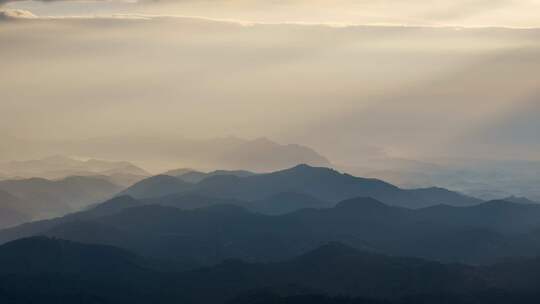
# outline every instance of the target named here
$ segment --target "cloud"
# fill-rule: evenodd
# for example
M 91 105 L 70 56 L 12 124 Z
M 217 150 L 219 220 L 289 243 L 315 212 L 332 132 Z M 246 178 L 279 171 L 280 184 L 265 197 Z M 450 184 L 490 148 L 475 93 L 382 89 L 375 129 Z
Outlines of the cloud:
M 25 10 L 15 9 L 4 9 L 0 10 L 0 21 L 3 20 L 28 19 L 35 18 L 37 17 L 29 11 Z
M 0 5 L 1 5 L 12 2 L 16 2 L 25 1 L 23 0 L 0 0 Z M 42 2 L 46 2 L 63 1 L 78 1 L 76 0 L 36 0 Z
M 495 28 L 499 29 L 518 30 L 533 30 L 540 29 L 540 27 L 533 27 L 527 28 L 507 26 L 494 27 L 490 26 L 460 26 L 438 25 L 417 25 L 386 23 L 369 23 L 337 22 L 312 22 L 294 21 L 272 22 L 256 21 L 228 18 L 219 18 L 191 15 L 165 14 L 129 13 L 96 14 L 94 15 L 52 15 L 38 16 L 27 10 L 15 9 L 5 9 L 0 12 L 11 11 L 15 11 L 19 13 L 12 13 L 12 18 L 23 18 L 55 21 L 54 20 L 104 20 L 152 20 L 157 22 L 161 21 L 182 22 L 190 20 L 193 22 L 212 23 L 223 25 L 230 25 L 246 27 L 255 26 L 310 27 L 355 29 L 370 29 L 385 28 L 423 30 L 436 29 L 446 29 L 454 31 L 469 29 L 491 29 Z M 61 2 L 66 0 L 57 0 Z M 15 15 L 21 13 L 19 16 Z
M 304 23 L 345 24 L 381 24 L 419 26 L 510 27 L 528 28 L 540 26 L 540 22 L 535 13 L 540 9 L 540 0 L 413 0 L 409 1 L 393 0 L 290 0 L 278 1 L 256 0 L 81 0 L 39 0 L 31 1 L 9 0 L 0 0 L 0 5 L 4 3 L 11 8 L 27 9 L 41 16 L 75 16 L 103 14 L 113 15 L 118 13 L 127 14 L 141 13 L 151 15 L 178 15 L 203 16 L 215 19 L 246 20 L 250 22 L 271 23 L 285 23 L 289 22 Z
M 492 110 L 517 106 L 519 94 L 537 88 L 540 75 L 538 56 L 540 30 L 487 29 L 361 26 L 337 27 L 314 25 L 255 23 L 250 26 L 206 18 L 161 17 L 143 14 L 121 18 L 36 18 L 20 27 L 21 22 L 8 23 L 0 27 L 2 70 L 0 74 L 0 128 L 4 134 L 47 139 L 57 137 L 71 139 L 112 135 L 126 138 L 140 134 L 172 141 L 179 137 L 200 138 L 233 135 L 250 138 L 266 135 L 283 142 L 298 142 L 315 148 L 332 159 L 354 159 L 361 155 L 381 153 L 365 146 L 379 147 L 391 156 L 433 154 L 436 148 L 454 153 L 471 144 L 447 145 L 458 132 L 472 130 L 470 126 L 493 117 Z M 537 125 L 528 123 L 521 128 L 533 132 Z

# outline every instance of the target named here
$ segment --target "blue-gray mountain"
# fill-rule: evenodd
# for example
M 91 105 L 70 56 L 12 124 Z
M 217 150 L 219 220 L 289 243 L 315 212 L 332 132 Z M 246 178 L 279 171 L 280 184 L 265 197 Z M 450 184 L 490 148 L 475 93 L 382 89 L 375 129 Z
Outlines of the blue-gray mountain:
M 386 205 L 373 199 L 360 198 L 343 201 L 332 208 L 322 209 L 305 209 L 290 213 L 272 216 L 253 212 L 237 205 L 239 201 L 191 196 L 171 196 L 164 200 L 137 200 L 123 195 L 89 210 L 56 219 L 36 222 L 0 231 L 0 241 L 4 242 L 30 236 L 43 234 L 76 241 L 111 245 L 130 250 L 142 255 L 179 261 L 194 261 L 198 264 L 211 264 L 230 258 L 239 258 L 251 261 L 273 261 L 297 255 L 326 242 L 338 241 L 360 249 L 396 255 L 414 256 L 450 262 L 489 263 L 507 256 L 533 256 L 540 253 L 540 205 L 527 205 L 496 201 L 470 207 L 439 206 L 414 210 Z M 210 207 L 188 210 L 175 208 L 175 197 L 181 207 L 192 201 Z
M 322 201 L 328 202 L 328 206 L 332 206 L 339 201 L 360 196 L 365 197 L 372 197 L 388 204 L 412 208 L 418 208 L 441 204 L 445 204 L 457 206 L 466 206 L 480 203 L 480 200 L 440 188 L 429 188 L 409 190 L 400 188 L 379 180 L 362 178 L 340 173 L 332 169 L 305 165 L 299 165 L 292 168 L 265 174 L 250 175 L 220 174 L 214 174 L 196 183 L 191 183 L 165 176 L 157 176 L 144 180 L 121 192 L 136 198 L 146 198 L 162 196 L 177 193 L 197 193 L 205 196 L 234 199 L 246 201 L 255 201 L 266 200 L 281 193 L 301 193 Z M 313 207 L 309 204 L 304 207 Z
M 13 226 L 31 220 L 31 216 L 28 211 L 23 209 L 21 206 L 24 206 L 24 202 L 20 199 L 5 191 L 0 190 L 0 228 L 3 228 Z
M 0 181 L 0 207 L 11 210 L 22 216 L 10 218 L 6 216 L 6 221 L 0 220 L 0 227 L 18 224 L 31 219 L 47 218 L 62 215 L 82 209 L 94 203 L 106 200 L 112 197 L 122 189 L 122 186 L 114 184 L 107 180 L 98 177 L 84 176 L 73 176 L 58 180 L 49 180 L 41 178 L 37 178 Z

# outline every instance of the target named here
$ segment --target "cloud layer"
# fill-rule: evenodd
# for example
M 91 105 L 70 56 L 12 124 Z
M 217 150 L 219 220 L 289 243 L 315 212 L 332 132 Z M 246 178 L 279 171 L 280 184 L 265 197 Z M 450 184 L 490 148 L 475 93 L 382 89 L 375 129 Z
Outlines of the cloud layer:
M 133 137 L 146 135 L 172 141 L 179 137 L 200 138 L 234 135 L 250 138 L 266 135 L 282 142 L 296 142 L 309 145 L 336 161 L 351 161 L 366 153 L 382 153 L 403 157 L 482 155 L 507 156 L 517 151 L 522 158 L 536 158 L 538 143 L 533 139 L 521 141 L 510 140 L 519 132 L 535 133 L 535 115 L 520 115 L 531 112 L 538 100 L 540 30 L 359 26 L 337 27 L 321 25 L 269 24 L 224 22 L 200 18 L 151 17 L 147 15 L 129 15 L 128 18 L 97 18 L 37 19 L 7 22 L 0 27 L 2 70 L 0 77 L 0 127 L 5 135 L 43 140 L 74 139 L 107 136 Z M 501 138 L 485 135 L 494 125 Z M 513 130 L 517 121 L 530 121 Z
M 30 10 L 39 16 L 82 15 L 96 15 L 122 13 L 129 14 L 142 13 L 146 14 L 203 16 L 218 19 L 234 19 L 255 22 L 278 23 L 293 22 L 358 24 L 377 24 L 429 26 L 463 26 L 470 27 L 477 26 L 516 27 L 524 28 L 540 27 L 540 21 L 537 17 L 537 13 L 540 9 L 540 0 L 413 0 L 409 1 L 393 0 L 293 0 L 277 1 L 255 0 L 162 0 L 158 1 L 144 0 L 132 1 L 128 0 L 94 1 L 63 0 L 58 1 L 52 0 L 20 1 L 0 0 L 11 8 Z
M 6 9 L 4 10 L 0 9 L 0 20 L 6 20 L 21 19 L 36 18 L 36 16 L 30 12 L 25 10 L 13 9 Z

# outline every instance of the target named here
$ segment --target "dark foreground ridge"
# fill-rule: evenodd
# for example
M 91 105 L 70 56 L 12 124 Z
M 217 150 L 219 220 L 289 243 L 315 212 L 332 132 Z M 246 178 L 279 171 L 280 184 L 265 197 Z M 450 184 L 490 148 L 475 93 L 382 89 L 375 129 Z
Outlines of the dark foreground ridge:
M 248 263 L 237 260 L 229 260 L 214 266 L 185 271 L 163 270 L 164 263 L 158 263 L 110 246 L 86 244 L 44 237 L 35 237 L 16 241 L 0 246 L 0 284 L 0 300 L 4 303 L 28 303 L 39 299 L 39 303 L 209 303 L 337 303 L 429 303 L 443 297 L 456 303 L 494 303 L 528 303 L 540 299 L 535 293 L 540 283 L 535 279 L 540 270 L 540 259 L 512 260 L 486 267 L 474 267 L 456 264 L 444 264 L 413 258 L 394 257 L 363 252 L 338 243 L 329 243 L 305 254 L 286 261 L 271 263 Z

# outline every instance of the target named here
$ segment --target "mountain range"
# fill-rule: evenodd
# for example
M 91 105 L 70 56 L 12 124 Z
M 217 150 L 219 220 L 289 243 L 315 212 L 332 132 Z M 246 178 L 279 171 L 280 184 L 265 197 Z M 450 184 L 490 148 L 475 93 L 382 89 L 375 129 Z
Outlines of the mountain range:
M 187 169 L 166 172 L 170 174 L 179 173 L 175 176 L 162 174 L 146 178 L 126 188 L 113 182 L 107 176 L 71 176 L 57 180 L 50 180 L 42 178 L 14 179 L 0 181 L 0 188 L 4 193 L 0 198 L 0 207 L 5 210 L 6 218 L 0 222 L 0 228 L 15 225 L 31 219 L 45 219 L 73 212 L 104 201 L 114 196 L 129 195 L 137 199 L 159 201 L 160 204 L 182 208 L 195 208 L 225 203 L 241 206 L 253 211 L 268 214 L 282 214 L 305 208 L 320 208 L 331 207 L 341 200 L 356 197 L 373 197 L 392 205 L 416 208 L 441 204 L 464 206 L 479 204 L 480 200 L 440 188 L 402 189 L 379 180 L 360 178 L 338 172 L 332 169 L 305 165 L 299 165 L 291 168 L 274 172 L 261 174 L 240 170 L 219 170 L 206 173 Z
M 45 155 L 52 155 L 61 150 L 70 155 L 83 155 L 96 159 L 124 159 L 132 161 L 158 172 L 164 172 L 179 165 L 190 166 L 199 170 L 208 171 L 219 169 L 236 170 L 240 169 L 258 172 L 267 172 L 284 169 L 299 163 L 305 163 L 315 166 L 331 166 L 358 176 L 377 178 L 405 188 L 426 188 L 436 186 L 456 191 L 485 200 L 499 199 L 511 196 L 525 197 L 533 201 L 540 202 L 540 193 L 537 186 L 540 165 L 539 161 L 440 158 L 420 160 L 394 158 L 382 155 L 375 156 L 369 153 L 355 153 L 353 157 L 348 157 L 344 160 L 338 155 L 332 154 L 326 155 L 306 146 L 295 144 L 281 144 L 264 137 L 252 139 L 246 139 L 235 137 L 215 138 L 200 140 L 177 138 L 173 142 L 163 140 L 158 137 L 144 137 L 105 137 L 71 141 L 35 141 L 12 138 L 1 138 L 5 149 L 0 152 L 5 159 L 22 158 L 36 158 Z M 71 175 L 101 174 L 92 170 L 70 169 L 64 172 L 57 168 L 47 169 L 45 175 L 41 170 L 31 173 L 6 174 L 5 164 L 0 166 L 0 179 L 23 177 L 61 178 Z M 115 177 L 114 183 L 126 186 L 140 180 L 141 173 L 134 175 L 120 175 Z M 20 148 L 10 152 L 10 146 L 16 146 Z M 62 155 L 48 158 L 64 158 Z
M 191 172 L 186 172 L 175 179 L 169 176 L 163 175 L 153 177 L 143 180 L 122 192 L 122 194 L 130 195 L 136 198 L 149 198 L 178 193 L 185 193 L 190 192 L 212 197 L 229 198 L 247 201 L 265 200 L 281 193 L 299 193 L 307 195 L 319 200 L 328 202 L 328 207 L 342 200 L 355 197 L 372 197 L 392 205 L 414 208 L 418 208 L 440 204 L 446 204 L 458 206 L 464 206 L 478 204 L 481 200 L 470 197 L 440 188 L 428 188 L 408 190 L 399 188 L 380 180 L 362 178 L 344 174 L 329 168 L 311 166 L 303 164 L 288 169 L 262 174 L 239 174 L 219 174 L 211 173 L 205 178 L 195 183 L 183 180 L 182 176 Z
M 458 264 L 445 264 L 413 258 L 395 257 L 365 252 L 337 243 L 328 243 L 298 256 L 278 262 L 268 263 L 248 263 L 236 260 L 228 260 L 214 266 L 182 271 L 162 271 L 155 262 L 114 247 L 80 243 L 44 237 L 35 237 L 11 242 L 0 246 L 0 265 L 7 265 L 0 270 L 0 299 L 7 303 L 23 303 L 39 298 L 41 303 L 71 302 L 82 303 L 223 303 L 246 304 L 251 303 L 428 303 L 533 303 L 537 296 L 538 281 L 536 279 L 540 264 L 539 259 L 524 259 L 510 260 L 489 266 L 474 267 Z M 436 299 L 447 299 L 449 302 L 441 302 Z M 320 293 L 327 296 L 313 296 Z
M 262 172 L 277 170 L 293 166 L 299 163 L 306 163 L 317 166 L 330 166 L 330 160 L 311 148 L 297 144 L 282 144 L 264 137 L 250 139 L 240 138 L 232 136 L 219 138 L 195 139 L 176 137 L 175 140 L 165 139 L 158 136 L 129 136 L 115 137 L 111 136 L 65 141 L 44 141 L 26 140 L 15 138 L 1 138 L 4 143 L 13 142 L 13 146 L 19 147 L 18 151 L 2 150 L 0 154 L 5 159 L 27 157 L 35 158 L 38 150 L 40 155 L 54 154 L 60 151 L 69 155 L 83 155 L 90 158 L 101 159 L 122 159 L 131 161 L 156 171 L 165 171 L 180 165 L 187 165 L 206 170 L 224 169 L 233 170 L 247 170 Z
M 88 210 L 49 220 L 39 221 L 0 231 L 0 243 L 36 235 L 47 235 L 80 242 L 104 244 L 120 247 L 145 256 L 199 264 L 211 264 L 231 258 L 237 258 L 249 261 L 274 261 L 294 256 L 327 242 L 342 242 L 359 249 L 395 255 L 419 257 L 448 262 L 460 262 L 472 264 L 483 264 L 496 261 L 507 256 L 533 256 L 540 252 L 540 247 L 537 241 L 540 237 L 540 204 L 526 205 L 500 201 L 493 201 L 470 207 L 437 206 L 418 209 L 410 209 L 387 205 L 370 198 L 356 198 L 343 201 L 331 208 L 310 208 L 277 215 L 267 215 L 245 209 L 252 204 L 231 199 L 218 199 L 193 195 L 173 196 L 157 199 L 137 200 L 127 196 L 120 196 Z
M 0 181 L 0 209 L 8 227 L 0 231 L 0 301 L 8 303 L 27 303 L 39 298 L 41 303 L 170 303 L 247 304 L 276 303 L 377 304 L 448 303 L 457 304 L 510 303 L 534 303 L 540 296 L 537 290 L 540 249 L 540 204 L 516 197 L 500 200 L 484 201 L 442 188 L 404 189 L 377 179 L 361 178 L 323 167 L 314 167 L 304 164 L 269 173 L 256 173 L 240 170 L 200 171 L 181 169 L 146 178 L 126 188 L 97 176 L 71 176 L 57 181 L 38 178 Z
M 71 176 L 66 178 L 58 180 L 49 180 L 41 178 L 36 178 L 0 181 L 0 207 L 7 211 L 12 212 L 13 216 L 5 216 L 6 219 L 0 221 L 0 226 L 5 227 L 24 222 L 33 219 L 49 218 L 62 215 L 79 210 L 97 202 L 101 202 L 110 198 L 120 191 L 123 187 L 112 183 L 108 180 L 97 177 L 89 176 Z
M 0 171 L 3 175 L 3 179 L 17 179 L 40 178 L 55 180 L 65 178 L 71 176 L 101 176 L 116 184 L 127 186 L 150 175 L 148 172 L 128 162 L 122 161 L 111 161 L 94 159 L 84 160 L 80 160 L 60 155 L 56 155 L 41 159 L 20 161 L 15 161 L 0 163 Z

